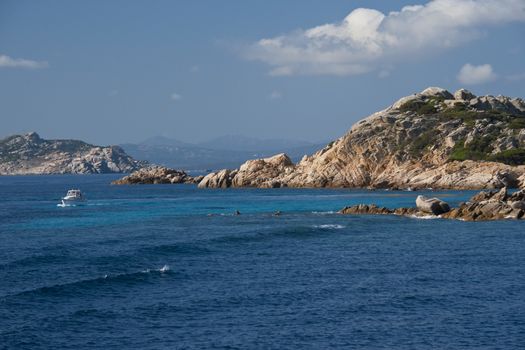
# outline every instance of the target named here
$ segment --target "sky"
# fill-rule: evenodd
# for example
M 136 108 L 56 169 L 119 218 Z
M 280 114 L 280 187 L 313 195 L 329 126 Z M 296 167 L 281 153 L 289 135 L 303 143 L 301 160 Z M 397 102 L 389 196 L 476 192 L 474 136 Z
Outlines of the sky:
M 103 145 L 142 141 L 157 134 L 189 142 L 199 142 L 225 135 L 241 135 L 268 139 L 279 138 L 317 142 L 340 137 L 357 121 L 391 104 L 401 97 L 420 91 L 429 86 L 439 86 L 452 91 L 464 87 L 476 94 L 506 95 L 525 98 L 525 0 L 442 0 L 424 1 L 278 0 L 106 1 L 52 0 L 46 1 L 0 0 L 0 136 L 35 131 L 45 138 L 73 138 Z

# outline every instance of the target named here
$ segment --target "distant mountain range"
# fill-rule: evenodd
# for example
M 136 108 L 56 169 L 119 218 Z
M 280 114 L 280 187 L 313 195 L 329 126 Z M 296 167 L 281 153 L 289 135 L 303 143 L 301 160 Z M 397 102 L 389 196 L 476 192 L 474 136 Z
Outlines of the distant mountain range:
M 324 143 L 279 139 L 261 139 L 235 135 L 229 135 L 220 137 L 202 143 L 189 143 L 161 136 L 153 137 L 136 144 L 130 143 L 119 145 L 133 158 L 147 161 L 151 163 L 179 169 L 194 170 L 212 170 L 238 166 L 248 159 L 266 157 L 285 151 L 293 160 L 300 160 L 304 155 L 312 153 L 321 147 Z

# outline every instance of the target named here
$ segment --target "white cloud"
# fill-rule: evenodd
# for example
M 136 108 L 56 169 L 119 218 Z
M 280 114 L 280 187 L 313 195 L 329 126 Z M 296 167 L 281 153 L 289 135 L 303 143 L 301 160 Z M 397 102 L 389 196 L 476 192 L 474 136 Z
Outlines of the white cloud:
M 176 93 L 172 93 L 170 96 L 171 100 L 177 101 L 182 99 L 182 96 L 180 94 Z
M 433 0 L 424 5 L 407 6 L 398 11 L 385 14 L 373 9 L 358 8 L 351 12 L 342 22 L 325 24 L 305 30 L 298 30 L 278 37 L 262 39 L 247 48 L 244 53 L 247 58 L 264 62 L 271 66 L 270 74 L 275 76 L 303 74 L 355 75 L 375 70 L 383 64 L 402 61 L 417 54 L 430 54 L 460 45 L 479 37 L 481 29 L 485 29 L 490 25 L 498 25 L 518 21 L 525 21 L 525 2 L 521 0 Z
M 493 71 L 492 65 L 488 64 L 483 64 L 477 66 L 466 63 L 460 70 L 458 74 L 457 79 L 462 83 L 467 85 L 471 85 L 482 84 L 496 79 L 496 75 Z
M 0 55 L 0 68 L 15 68 L 36 69 L 49 67 L 47 62 L 40 62 L 26 59 L 18 58 L 13 58 L 9 56 L 5 55 Z

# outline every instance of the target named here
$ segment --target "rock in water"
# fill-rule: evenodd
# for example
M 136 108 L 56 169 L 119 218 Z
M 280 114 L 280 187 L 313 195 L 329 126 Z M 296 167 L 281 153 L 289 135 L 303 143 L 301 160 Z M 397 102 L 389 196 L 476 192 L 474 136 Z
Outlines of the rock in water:
M 202 180 L 202 177 L 193 178 L 183 171 L 181 171 L 160 166 L 152 166 L 150 167 L 144 168 L 134 172 L 133 173 L 118 180 L 113 181 L 112 184 L 122 185 L 125 184 L 164 184 L 197 183 Z
M 457 208 L 450 209 L 448 204 L 436 198 L 427 198 L 423 196 L 418 196 L 416 200 L 417 208 L 398 208 L 394 210 L 372 204 L 372 205 L 361 204 L 343 208 L 339 213 L 344 214 L 382 214 L 380 215 L 389 214 L 407 216 L 422 216 L 430 214 L 438 215 L 442 218 L 451 219 L 457 219 L 465 221 L 481 221 L 511 219 L 523 219 L 525 216 L 525 191 L 520 191 L 508 196 L 505 188 L 497 192 L 482 192 L 472 197 L 469 202 L 463 203 Z M 506 197 L 506 201 L 499 200 Z
M 424 196 L 420 195 L 416 197 L 416 205 L 419 210 L 423 212 L 428 213 L 435 215 L 440 215 L 449 211 L 450 211 L 449 205 L 445 202 L 437 198 L 428 198 Z
M 224 171 L 210 174 L 200 187 L 349 187 L 376 188 L 399 188 L 492 189 L 504 187 L 525 187 L 525 102 L 518 98 L 482 96 L 478 97 L 465 90 L 459 90 L 454 95 L 441 88 L 428 88 L 421 92 L 401 99 L 389 107 L 358 122 L 343 137 L 330 143 L 324 148 L 294 164 L 283 154 L 268 158 L 248 161 L 236 170 L 229 170 L 226 177 Z

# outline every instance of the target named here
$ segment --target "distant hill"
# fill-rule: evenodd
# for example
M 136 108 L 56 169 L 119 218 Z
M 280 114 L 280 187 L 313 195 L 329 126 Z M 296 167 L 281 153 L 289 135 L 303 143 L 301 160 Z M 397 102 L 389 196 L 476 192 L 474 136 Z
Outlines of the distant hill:
M 135 158 L 145 160 L 151 163 L 179 169 L 194 170 L 220 169 L 227 167 L 237 167 L 249 158 L 266 157 L 284 151 L 293 159 L 298 160 L 306 154 L 311 154 L 322 145 L 300 141 L 280 140 L 276 139 L 268 140 L 231 135 L 217 138 L 206 142 L 193 144 L 160 136 L 150 138 L 140 143 L 134 144 L 129 143 L 120 145 L 126 152 Z
M 23 135 L 16 135 L 10 136 L 0 141 L 0 175 L 33 174 L 66 174 L 127 173 L 137 170 L 147 163 L 134 160 L 120 146 L 109 146 L 105 147 L 92 145 L 79 140 L 43 140 L 37 133 L 33 132 Z

